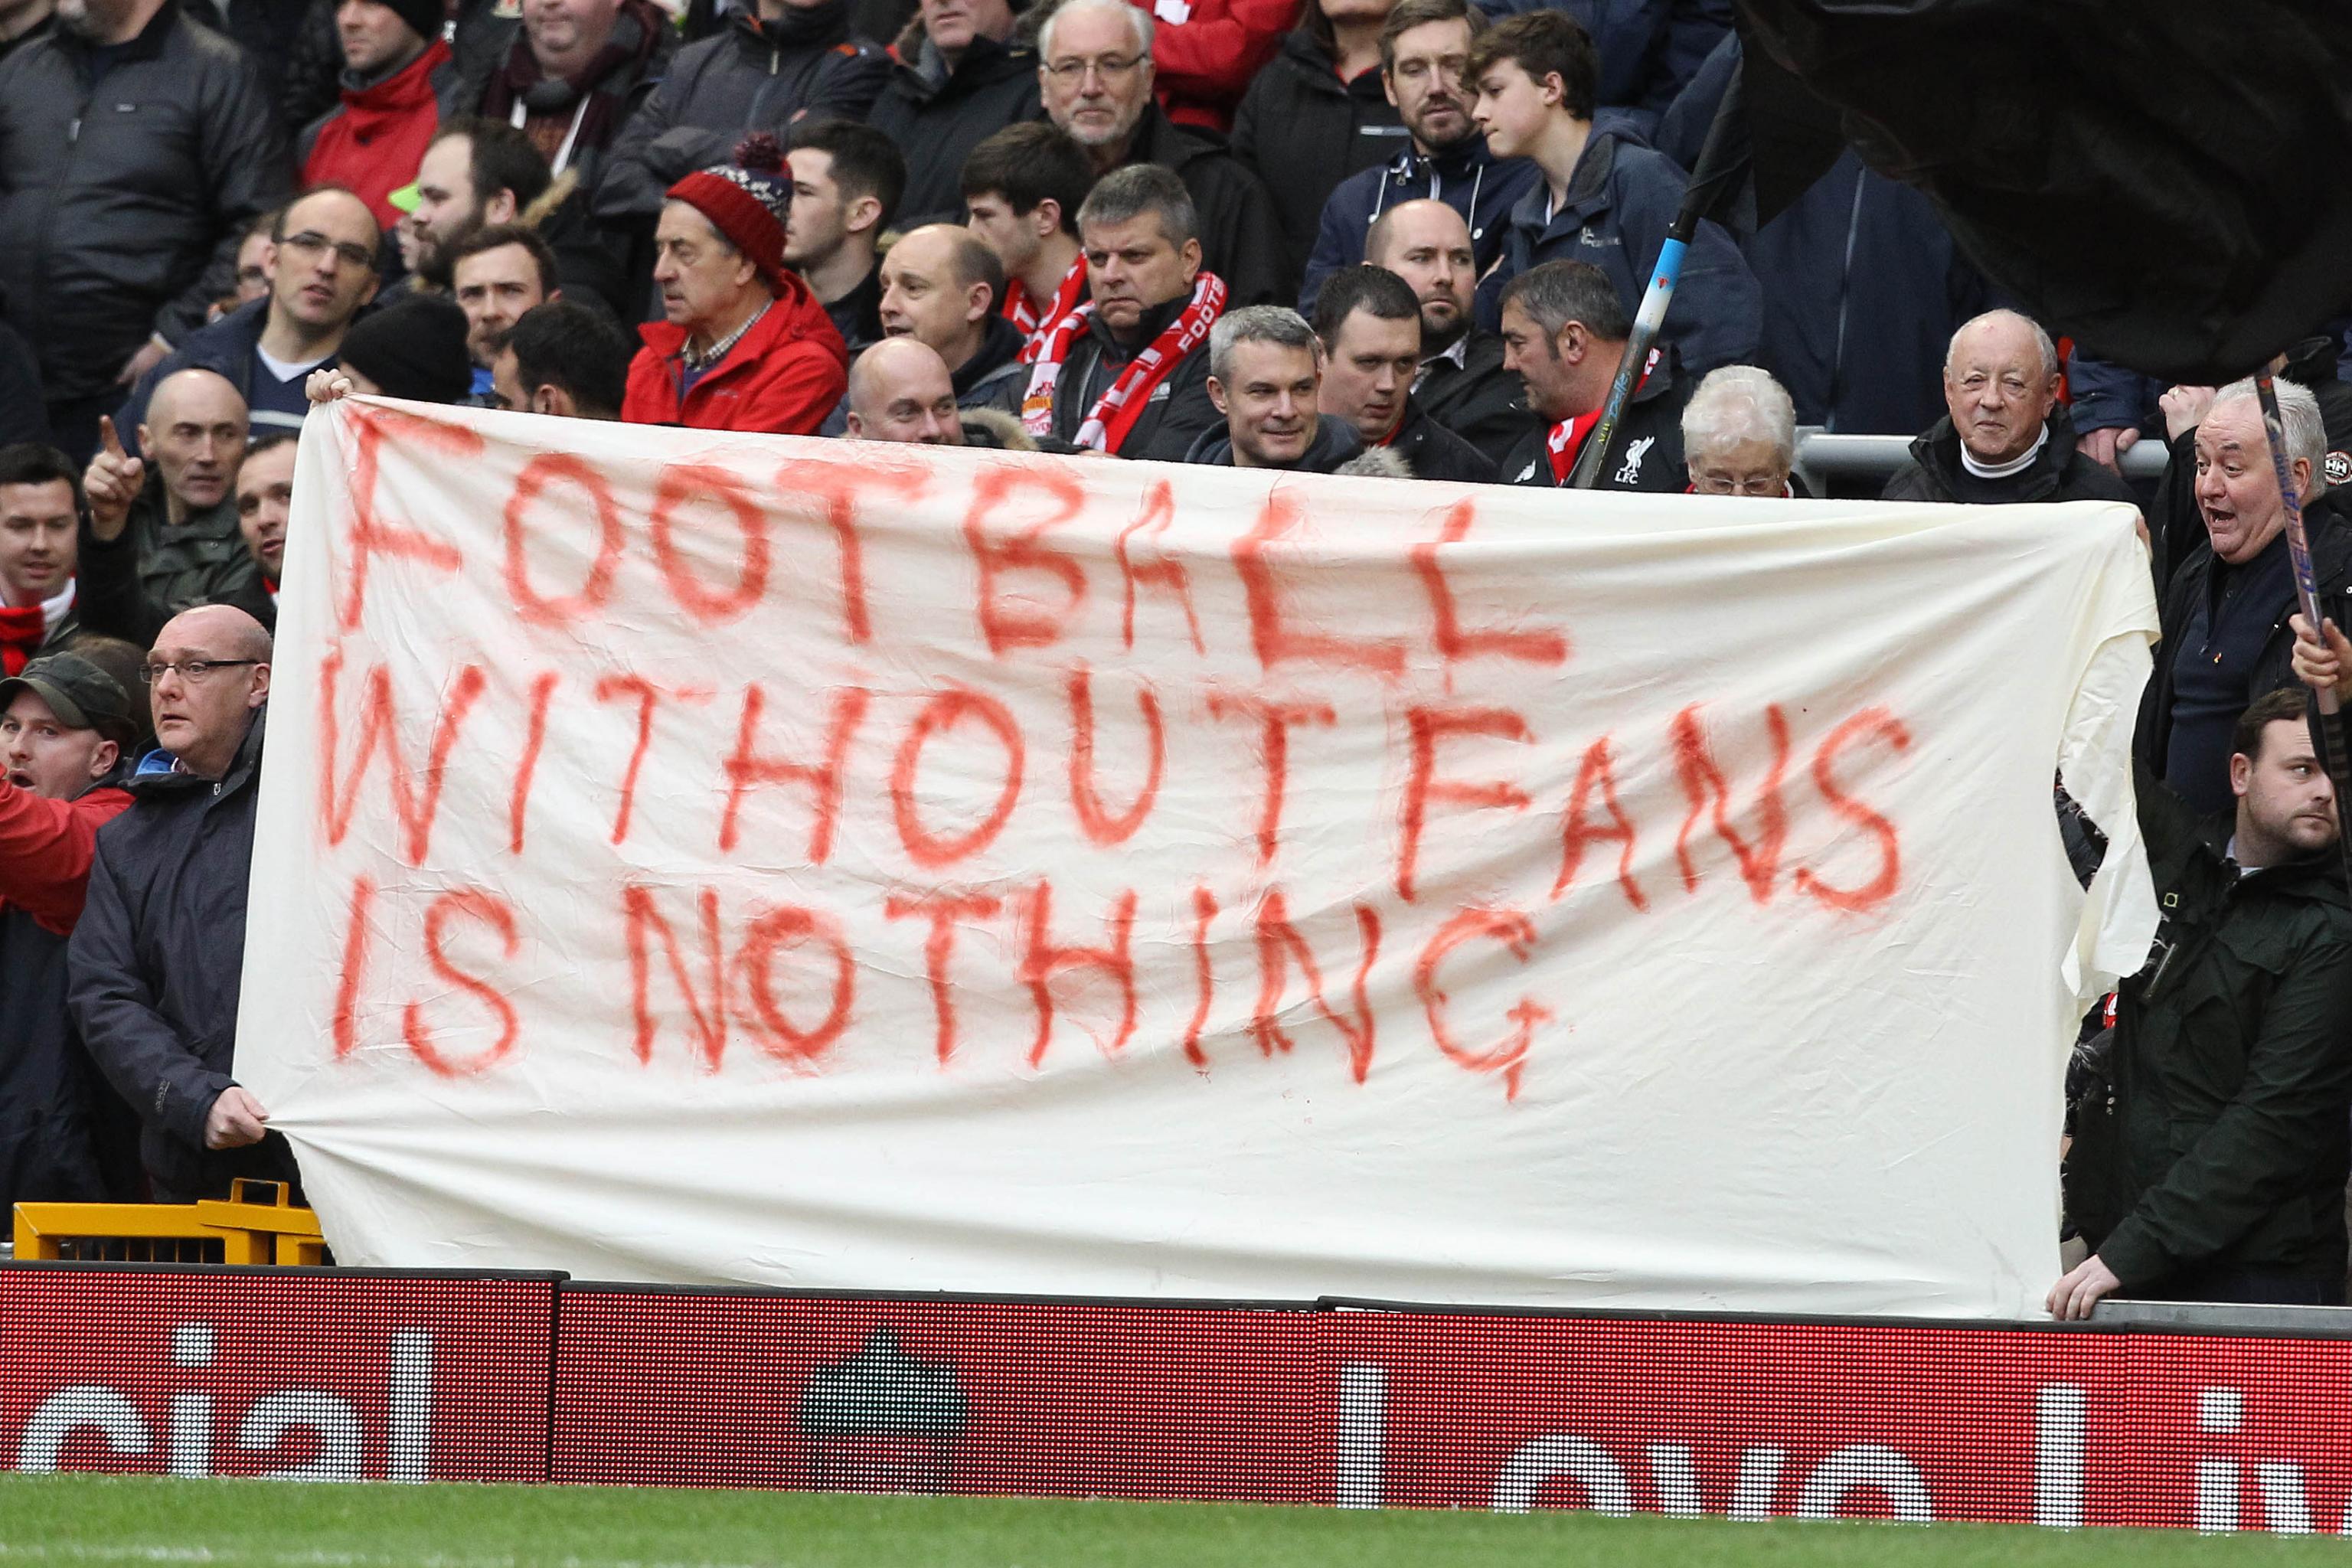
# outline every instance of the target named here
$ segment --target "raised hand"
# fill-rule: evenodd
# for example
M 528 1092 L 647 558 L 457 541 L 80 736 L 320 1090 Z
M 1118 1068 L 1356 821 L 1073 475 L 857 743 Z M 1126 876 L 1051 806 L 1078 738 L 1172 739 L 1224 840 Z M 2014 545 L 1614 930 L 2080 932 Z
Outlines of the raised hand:
M 100 417 L 101 446 L 84 474 L 84 487 L 92 534 L 100 542 L 112 542 L 121 535 L 131 510 L 144 484 L 144 462 L 126 453 L 110 417 Z

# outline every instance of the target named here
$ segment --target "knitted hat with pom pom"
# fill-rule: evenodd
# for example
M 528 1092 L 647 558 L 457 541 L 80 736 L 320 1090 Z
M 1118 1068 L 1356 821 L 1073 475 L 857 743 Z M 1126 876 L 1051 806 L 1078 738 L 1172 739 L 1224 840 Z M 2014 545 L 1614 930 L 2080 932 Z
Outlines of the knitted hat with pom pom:
M 783 258 L 786 225 L 792 196 L 791 177 L 781 145 L 773 136 L 760 132 L 745 138 L 734 150 L 732 162 L 688 174 L 668 188 L 666 195 L 693 206 L 751 260 L 772 291 L 780 295 L 788 291 Z

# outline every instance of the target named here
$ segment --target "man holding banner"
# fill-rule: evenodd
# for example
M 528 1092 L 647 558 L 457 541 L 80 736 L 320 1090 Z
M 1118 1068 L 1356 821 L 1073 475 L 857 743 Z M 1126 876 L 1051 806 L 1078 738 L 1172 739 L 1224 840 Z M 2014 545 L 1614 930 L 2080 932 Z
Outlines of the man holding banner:
M 159 1202 L 224 1196 L 234 1176 L 296 1180 L 285 1140 L 268 1136 L 267 1110 L 234 1077 L 248 885 L 271 660 L 271 637 L 244 611 L 216 604 L 186 611 L 163 626 L 144 667 L 160 751 L 147 756 L 128 784 L 133 805 L 100 834 L 86 905 L 69 947 L 69 1006 L 93 1059 L 142 1121 L 142 1155 Z
M 2335 851 L 2338 825 L 2333 784 L 2315 754 L 2302 689 L 2289 687 L 2259 698 L 2236 722 L 2230 771 L 2235 814 L 2214 826 L 2143 771 L 2138 813 L 2166 915 L 2149 965 L 2122 985 L 2106 1080 L 2080 1104 L 2067 1172 L 2068 1209 L 2095 1253 L 2052 1289 L 2053 1315 L 2082 1319 L 2107 1293 L 2195 1300 L 2322 1305 L 2342 1302 L 2347 1257 L 2345 1192 L 2352 1154 L 2352 915 Z

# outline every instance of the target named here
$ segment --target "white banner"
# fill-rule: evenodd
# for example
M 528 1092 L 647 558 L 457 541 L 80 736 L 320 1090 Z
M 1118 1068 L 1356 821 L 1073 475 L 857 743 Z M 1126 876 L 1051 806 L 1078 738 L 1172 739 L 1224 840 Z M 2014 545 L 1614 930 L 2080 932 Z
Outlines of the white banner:
M 863 1289 L 1999 1316 L 2032 1314 L 2055 1275 L 2061 1075 L 2084 998 L 2145 953 L 2156 914 L 2130 815 L 2127 746 L 2157 616 L 2126 507 L 1949 507 L 1592 496 L 641 428 L 362 401 L 313 416 L 302 443 L 254 874 L 237 1070 L 292 1141 L 337 1257 L 351 1264 L 564 1268 L 584 1278 Z M 2117 843 L 2087 900 L 2063 863 L 2051 795 L 2058 770 Z

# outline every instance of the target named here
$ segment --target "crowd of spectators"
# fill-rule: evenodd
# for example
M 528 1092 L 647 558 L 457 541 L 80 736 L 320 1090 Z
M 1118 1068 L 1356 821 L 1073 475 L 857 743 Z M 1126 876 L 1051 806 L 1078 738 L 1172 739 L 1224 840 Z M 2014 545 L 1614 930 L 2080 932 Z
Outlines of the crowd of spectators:
M 196 1194 L 292 1165 L 231 1067 L 244 898 L 297 432 L 317 402 L 353 392 L 574 418 L 1532 487 L 1566 485 L 1594 436 L 1691 162 L 1741 60 L 1726 0 L 0 0 L 0 1013 L 18 1050 L 0 1064 L 0 1198 Z M 2352 973 L 2332 793 L 2283 690 L 2335 684 L 2352 662 L 2334 627 L 2295 625 L 2284 511 L 2251 387 L 2175 387 L 2074 353 L 1974 274 L 1924 199 L 1847 157 L 1752 235 L 1701 224 L 1662 331 L 1594 464 L 1601 489 L 1795 497 L 1799 426 L 1916 437 L 1885 497 L 1908 501 L 2122 500 L 2143 510 L 2165 633 L 2139 726 L 2143 813 L 2168 921 L 2158 960 L 2124 986 L 2074 1094 L 2069 1209 L 2090 1253 L 2051 1296 L 2064 1314 L 2113 1292 L 2340 1300 L 2352 1088 Z M 2352 479 L 2352 406 L 2333 331 L 2282 357 L 2284 445 L 2330 616 L 2351 620 L 2352 534 L 2328 488 Z M 2116 465 L 2143 437 L 2167 444 L 2165 478 L 2138 492 Z M 2061 805 L 2078 862 L 2095 864 L 2101 840 Z

